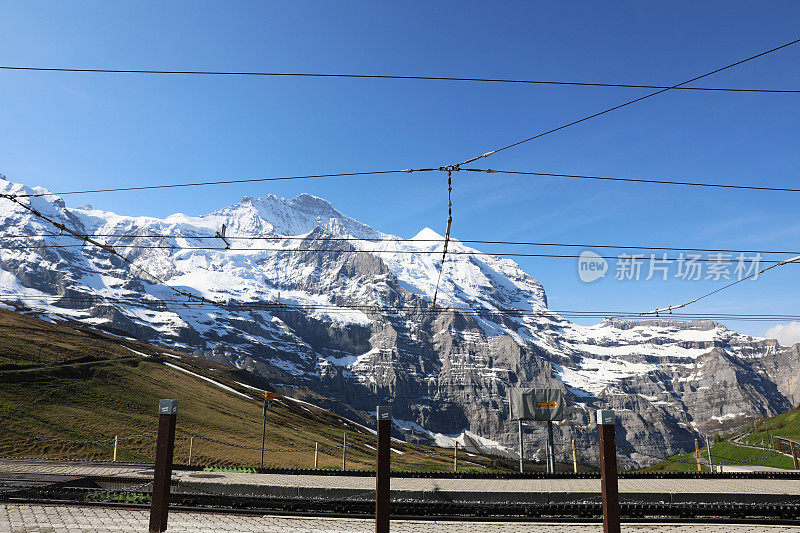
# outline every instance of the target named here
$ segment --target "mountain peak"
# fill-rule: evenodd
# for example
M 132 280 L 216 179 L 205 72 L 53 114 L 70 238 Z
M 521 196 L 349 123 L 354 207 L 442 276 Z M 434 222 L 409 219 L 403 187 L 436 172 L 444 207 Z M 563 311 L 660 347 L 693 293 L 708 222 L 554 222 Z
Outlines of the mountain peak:
M 445 238 L 429 227 L 425 227 L 416 234 L 411 240 L 423 241 L 432 240 L 442 240 Z

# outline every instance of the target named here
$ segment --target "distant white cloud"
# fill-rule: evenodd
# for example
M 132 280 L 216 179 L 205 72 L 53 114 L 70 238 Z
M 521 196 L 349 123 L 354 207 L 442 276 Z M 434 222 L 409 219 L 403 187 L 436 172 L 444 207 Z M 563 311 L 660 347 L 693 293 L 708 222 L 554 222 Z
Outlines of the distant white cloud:
M 780 344 L 784 346 L 792 346 L 797 343 L 800 343 L 800 321 L 794 321 L 787 324 L 779 324 L 767 330 L 764 337 L 777 339 Z

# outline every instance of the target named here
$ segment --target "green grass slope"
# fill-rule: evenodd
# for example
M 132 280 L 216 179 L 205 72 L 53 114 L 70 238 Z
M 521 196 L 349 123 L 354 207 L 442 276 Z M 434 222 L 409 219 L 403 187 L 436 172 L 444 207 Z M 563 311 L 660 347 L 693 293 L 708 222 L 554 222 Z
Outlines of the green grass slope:
M 0 432 L 0 456 L 111 460 L 114 439 L 155 432 L 157 428 L 157 406 L 159 398 L 179 399 L 175 456 L 176 463 L 188 463 L 191 444 L 192 463 L 211 466 L 242 465 L 258 466 L 260 459 L 263 393 L 238 383 L 269 390 L 269 384 L 252 374 L 169 350 L 85 329 L 53 324 L 10 311 L 0 310 L 0 423 L 5 430 Z M 344 430 L 348 432 L 347 469 L 373 469 L 375 461 L 375 435 L 327 411 L 281 398 L 267 410 L 266 449 L 306 451 L 267 451 L 264 464 L 271 467 L 314 467 L 314 445 L 320 446 L 319 463 L 320 468 L 341 468 L 341 448 L 327 448 L 341 444 Z M 427 446 L 393 443 L 392 469 L 452 471 L 452 451 Z M 152 461 L 154 457 L 155 435 L 119 441 L 118 460 Z M 460 453 L 459 471 L 514 468 L 499 459 Z M 215 384 L 168 365 L 173 365 L 214 380 Z M 189 432 L 205 437 L 191 439 Z M 68 440 L 105 442 L 73 443 Z
M 758 421 L 754 427 L 742 428 L 748 432 L 740 441 L 744 444 L 758 447 L 754 448 L 736 445 L 727 440 L 718 443 L 711 447 L 712 462 L 717 465 L 752 465 L 765 466 L 786 469 L 794 469 L 794 461 L 789 455 L 776 455 L 775 451 L 769 449 L 770 440 L 776 437 L 783 437 L 800 442 L 800 406 L 790 411 Z M 648 471 L 663 471 L 696 472 L 696 461 L 692 452 L 673 456 L 646 469 Z M 703 460 L 707 459 L 707 453 L 705 447 L 700 450 Z M 703 471 L 709 471 L 705 466 Z

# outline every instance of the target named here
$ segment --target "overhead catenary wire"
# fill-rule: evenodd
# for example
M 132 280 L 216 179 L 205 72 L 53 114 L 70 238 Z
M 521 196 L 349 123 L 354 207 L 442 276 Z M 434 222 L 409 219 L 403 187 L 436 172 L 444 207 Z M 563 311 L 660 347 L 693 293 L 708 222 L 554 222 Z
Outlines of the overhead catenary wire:
M 13 195 L 5 194 L 0 194 L 0 198 L 4 198 L 18 205 L 28 211 L 35 216 L 44 220 L 58 229 L 71 235 L 86 243 L 91 244 L 121 259 L 145 275 L 151 280 L 163 285 L 173 292 L 190 300 L 194 298 L 200 299 L 204 297 L 199 297 L 171 286 L 165 281 L 154 275 L 146 269 L 135 263 L 112 247 L 80 233 L 54 220 L 40 212 Z
M 364 249 L 354 248 L 346 249 L 324 248 L 267 248 L 212 246 L 190 246 L 151 244 L 116 244 L 120 248 L 137 250 L 205 251 L 228 252 L 305 253 L 346 254 L 359 254 L 363 253 L 378 254 L 441 254 L 441 250 L 373 249 Z M 657 261 L 676 262 L 697 262 L 720 263 L 753 262 L 755 257 L 669 257 L 665 255 L 661 257 L 648 257 L 643 254 L 634 255 L 622 254 L 618 256 L 602 256 L 598 255 L 592 257 L 610 260 L 627 260 L 646 261 L 652 259 Z M 570 254 L 530 253 L 508 252 L 493 252 L 454 250 L 445 252 L 452 256 L 528 257 L 533 258 L 580 259 L 582 255 Z M 84 244 L 58 244 L 39 243 L 27 245 L 7 246 L 0 244 L 0 250 L 27 250 L 83 248 Z M 758 258 L 758 263 L 779 263 L 779 260 L 773 259 Z
M 59 196 L 94 193 L 121 192 L 161 189 L 217 185 L 276 181 L 314 179 L 353 176 L 360 176 L 433 171 L 438 169 L 431 168 L 429 169 L 410 169 L 355 172 L 320 174 L 271 177 L 204 181 L 180 183 L 125 187 L 66 191 L 12 195 L 19 198 L 30 197 Z
M 461 239 L 451 239 L 463 244 L 476 244 L 545 247 L 568 247 L 659 251 L 696 252 L 744 253 L 763 254 L 800 255 L 800 250 L 773 250 L 718 248 L 708 248 L 619 244 L 571 243 L 493 240 Z M 225 235 L 228 240 L 261 241 L 304 241 L 311 240 L 315 242 L 354 242 L 377 243 L 381 242 L 404 243 L 444 243 L 444 238 L 407 239 L 395 237 L 332 237 L 318 236 L 312 237 L 302 236 L 252 235 Z M 90 233 L 85 236 L 96 238 L 119 238 L 142 239 L 149 238 L 156 239 L 175 238 L 203 240 L 215 240 L 219 238 L 215 235 L 199 235 L 156 233 Z M 66 238 L 73 236 L 57 233 L 33 233 L 29 234 L 8 234 L 0 236 L 0 240 L 5 239 L 53 238 L 61 237 Z
M 467 316 L 502 317 L 535 317 L 548 319 L 569 318 L 587 318 L 633 320 L 652 320 L 652 317 L 643 317 L 639 312 L 614 310 L 552 310 L 544 308 L 539 309 L 483 308 L 454 306 L 432 308 L 426 305 L 415 304 L 399 306 L 386 306 L 371 304 L 334 304 L 277 302 L 269 300 L 251 300 L 226 302 L 225 309 L 241 311 L 266 311 L 283 312 L 302 311 L 367 312 L 381 313 L 460 314 Z M 199 308 L 218 307 L 207 300 L 194 299 L 190 301 L 179 299 L 159 298 L 146 294 L 149 298 L 127 298 L 98 294 L 76 295 L 47 295 L 13 294 L 0 294 L 0 303 L 21 303 L 41 301 L 55 303 L 88 304 L 119 304 L 144 308 L 162 307 L 166 305 L 175 305 L 187 308 Z M 692 320 L 708 320 L 712 319 L 725 320 L 762 321 L 791 320 L 800 318 L 800 315 L 782 314 L 753 314 L 709 313 L 687 314 L 675 313 L 670 318 Z
M 165 75 L 223 76 L 244 77 L 283 77 L 380 79 L 403 80 L 445 81 L 543 85 L 578 86 L 621 88 L 675 89 L 689 91 L 733 92 L 752 93 L 800 93 L 798 89 L 743 88 L 721 87 L 673 87 L 660 85 L 642 84 L 569 81 L 475 77 L 382 74 L 334 73 L 243 71 L 184 70 L 148 69 L 79 68 L 59 67 L 22 66 L 2 65 L 0 70 L 17 71 L 81 73 Z
M 480 159 L 489 157 L 495 154 L 567 128 L 603 115 L 639 102 L 663 93 L 680 87 L 758 58 L 788 47 L 800 42 L 800 39 L 796 39 L 765 51 L 716 69 L 701 75 L 697 76 L 637 98 L 578 119 L 535 135 L 515 142 L 477 156 L 468 159 L 458 164 L 458 166 L 468 164 Z
M 466 171 L 492 173 L 499 173 L 513 175 L 521 175 L 590 180 L 653 184 L 711 188 L 719 188 L 745 190 L 760 191 L 787 192 L 800 192 L 800 188 L 795 188 L 745 185 L 677 180 L 659 179 L 618 177 L 542 172 L 489 169 L 459 168 L 459 170 Z
M 436 303 L 439 287 L 445 266 L 447 251 L 450 238 L 450 234 L 452 221 L 452 170 L 447 170 L 448 176 L 447 182 L 448 188 L 448 216 L 446 224 L 446 229 L 444 242 L 442 252 L 442 258 L 432 301 L 432 307 L 436 308 Z
M 673 305 L 641 313 L 641 315 L 654 315 L 658 316 L 661 313 L 670 313 L 674 310 L 682 308 L 702 300 L 727 289 L 752 278 L 755 278 L 771 269 L 789 264 L 798 264 L 800 261 L 800 254 L 798 256 L 778 262 L 741 279 L 737 280 L 722 287 L 686 302 L 678 305 Z
M 230 184 L 291 180 L 320 179 L 355 176 L 404 174 L 425 172 L 444 171 L 448 169 L 452 172 L 463 171 L 528 176 L 548 177 L 616 182 L 622 182 L 679 186 L 741 190 L 781 192 L 800 192 L 800 188 L 769 186 L 759 186 L 706 182 L 700 182 L 672 179 L 639 178 L 604 176 L 566 173 L 473 168 L 453 166 L 448 167 L 338 173 L 256 178 L 246 178 L 226 180 L 215 180 L 141 186 L 61 191 L 57 192 L 18 194 L 13 195 L 22 198 L 120 192 L 211 186 Z

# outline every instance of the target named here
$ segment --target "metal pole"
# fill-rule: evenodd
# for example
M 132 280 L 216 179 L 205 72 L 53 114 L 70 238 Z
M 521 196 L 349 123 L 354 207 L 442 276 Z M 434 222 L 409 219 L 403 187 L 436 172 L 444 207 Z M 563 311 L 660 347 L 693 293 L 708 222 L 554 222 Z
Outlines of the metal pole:
M 547 459 L 548 473 L 552 474 L 555 473 L 554 449 L 553 426 L 552 421 L 547 421 L 547 431 L 548 435 L 547 448 Z
M 574 473 L 574 474 L 578 474 L 577 457 L 576 442 L 574 438 L 573 437 L 572 442 L 573 467 Z
M 114 443 L 113 456 L 113 461 L 115 462 L 117 461 L 118 443 L 118 435 L 115 435 Z
M 714 469 L 713 462 L 710 447 L 710 443 L 708 438 L 706 436 L 706 443 L 708 458 L 710 469 L 713 474 Z
M 519 446 L 519 472 L 523 474 L 523 460 L 524 456 L 523 439 L 523 434 L 522 419 L 519 419 L 518 422 Z
M 262 409 L 263 422 L 262 425 L 262 440 L 261 453 L 260 468 L 264 468 L 264 457 L 265 441 L 266 421 L 267 399 L 267 393 L 265 392 L 263 408 Z
M 342 471 L 346 471 L 346 453 L 347 441 L 347 437 L 346 430 L 343 434 L 342 456 Z
M 618 492 L 618 481 L 615 439 L 615 416 L 613 410 L 597 410 L 596 415 L 599 431 L 600 459 L 603 524 L 603 533 L 620 533 L 619 497 Z
M 174 448 L 174 441 L 178 400 L 172 399 L 161 399 L 159 405 L 159 422 L 157 442 L 149 528 L 149 533 L 161 533 L 167 529 L 168 507 Z
M 314 467 L 315 469 L 318 468 L 318 442 L 315 442 L 315 448 L 314 463 Z
M 456 473 L 457 471 L 457 459 L 458 445 L 458 441 L 453 441 L 455 442 L 454 447 L 454 455 L 453 472 Z
M 190 467 L 192 462 L 193 442 L 193 436 L 190 436 L 189 456 L 188 459 L 188 464 Z
M 376 486 L 375 529 L 376 533 L 389 533 L 390 513 L 389 503 L 390 487 L 390 444 L 391 422 L 391 406 L 377 406 L 377 446 L 376 457 Z
M 697 471 L 698 473 L 702 471 L 701 463 L 700 458 L 700 454 L 699 443 L 697 438 L 694 439 L 695 445 L 695 455 L 697 466 Z

